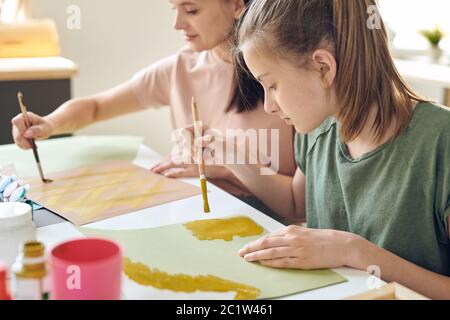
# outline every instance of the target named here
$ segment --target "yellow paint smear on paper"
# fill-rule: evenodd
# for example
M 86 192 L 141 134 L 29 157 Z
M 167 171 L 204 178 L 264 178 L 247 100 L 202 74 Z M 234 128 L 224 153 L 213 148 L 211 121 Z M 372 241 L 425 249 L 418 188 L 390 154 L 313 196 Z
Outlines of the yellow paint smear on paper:
M 248 237 L 261 235 L 265 230 L 248 217 L 236 217 L 228 219 L 215 219 L 190 222 L 183 225 L 192 232 L 195 237 L 200 240 L 219 240 L 232 241 L 235 236 Z
M 124 258 L 124 272 L 130 279 L 143 286 L 151 286 L 162 290 L 164 289 L 176 292 L 185 292 L 190 293 L 198 291 L 209 292 L 236 292 L 234 300 L 255 300 L 260 294 L 260 290 L 254 287 L 222 279 L 212 275 L 203 275 L 193 276 L 182 274 L 171 275 L 157 269 L 152 269 L 141 263 L 134 263 L 128 258 Z
M 85 191 L 82 197 L 77 198 L 67 197 L 67 195 L 77 191 L 77 181 L 82 177 L 92 175 L 93 171 L 86 169 L 81 176 L 77 176 L 72 183 L 58 189 L 57 194 L 53 193 L 52 197 L 47 200 L 46 205 L 50 207 L 57 206 L 64 202 L 65 209 L 77 212 L 83 211 L 83 218 L 93 218 L 100 212 L 106 212 L 118 207 L 125 206 L 131 209 L 140 207 L 150 200 L 150 198 L 162 192 L 165 180 L 162 178 L 156 180 L 154 186 L 149 186 L 147 181 L 131 175 L 127 172 L 122 173 L 113 171 L 101 175 L 101 179 L 94 180 Z M 126 195 L 119 193 L 124 191 L 121 187 L 127 182 Z M 133 178 L 133 184 L 127 183 Z
M 124 162 L 114 162 L 76 169 L 52 175 L 53 184 L 44 184 L 38 179 L 27 181 L 31 186 L 29 199 L 62 216 L 77 225 L 81 225 L 117 216 L 123 214 L 173 201 L 198 194 L 201 189 L 178 181 L 169 179 L 153 174 L 149 171 Z

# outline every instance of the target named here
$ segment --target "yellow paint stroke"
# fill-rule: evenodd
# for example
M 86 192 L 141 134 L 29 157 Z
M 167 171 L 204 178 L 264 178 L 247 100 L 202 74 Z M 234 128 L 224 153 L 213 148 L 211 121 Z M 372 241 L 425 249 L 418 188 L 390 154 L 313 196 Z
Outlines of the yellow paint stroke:
M 158 201 L 164 201 L 165 197 L 170 200 L 173 195 L 186 192 L 186 186 L 171 181 L 162 177 L 148 173 L 144 170 L 129 164 L 118 163 L 108 165 L 83 168 L 70 172 L 68 176 L 56 177 L 53 184 L 43 184 L 38 180 L 31 182 L 32 188 L 31 196 L 32 200 L 50 209 L 79 224 L 83 224 L 107 217 L 114 216 L 115 212 L 126 212 L 149 206 Z
M 161 193 L 167 193 L 161 191 L 165 181 L 163 178 L 159 179 L 150 187 L 148 187 L 148 181 L 141 179 L 133 179 L 133 184 L 129 183 L 132 178 L 130 175 L 118 176 L 113 173 L 102 178 L 110 183 L 106 185 L 91 185 L 81 197 L 73 199 L 72 195 L 74 191 L 70 185 L 60 190 L 61 194 L 60 196 L 53 195 L 47 200 L 46 205 L 50 207 L 64 204 L 65 210 L 75 212 L 82 212 L 84 218 L 91 218 L 96 216 L 100 213 L 109 211 L 120 206 L 125 206 L 129 208 L 138 208 L 143 204 L 148 202 L 151 197 Z M 127 197 L 121 197 L 117 195 L 117 191 L 126 192 Z M 122 188 L 126 183 L 126 191 Z M 129 196 L 133 194 L 136 196 Z
M 214 219 L 190 222 L 183 225 L 192 232 L 195 237 L 200 240 L 219 240 L 232 241 L 234 236 L 247 237 L 261 235 L 265 230 L 248 217 L 235 217 L 228 219 Z
M 203 275 L 193 276 L 182 274 L 171 275 L 157 269 L 152 269 L 141 263 L 134 263 L 128 258 L 124 258 L 124 272 L 130 279 L 143 286 L 151 286 L 158 289 L 164 289 L 176 292 L 185 292 L 190 293 L 198 291 L 209 292 L 236 292 L 234 300 L 255 300 L 260 294 L 260 290 L 254 287 L 222 279 L 212 275 Z

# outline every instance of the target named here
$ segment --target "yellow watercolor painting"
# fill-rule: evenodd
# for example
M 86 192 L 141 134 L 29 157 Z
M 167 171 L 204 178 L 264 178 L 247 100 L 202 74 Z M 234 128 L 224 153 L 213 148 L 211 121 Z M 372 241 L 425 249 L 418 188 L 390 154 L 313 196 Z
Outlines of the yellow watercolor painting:
M 211 275 L 201 275 L 193 276 L 185 274 L 181 274 L 171 275 L 158 269 L 153 269 L 141 263 L 136 263 L 125 257 L 124 262 L 124 272 L 130 279 L 143 286 L 151 286 L 158 289 L 170 290 L 174 292 L 180 292 L 191 293 L 199 291 L 208 292 L 235 292 L 235 300 L 255 300 L 260 294 L 260 289 L 243 284 L 223 279 L 219 277 Z
M 227 219 L 215 219 L 195 221 L 184 224 L 184 227 L 191 231 L 194 236 L 199 240 L 217 240 L 232 241 L 234 237 L 248 237 L 261 235 L 264 231 L 262 227 L 249 218 L 244 216 L 240 216 Z
M 27 181 L 31 186 L 28 198 L 77 225 L 82 225 L 166 203 L 200 194 L 200 188 L 175 180 L 166 178 L 152 173 L 148 170 L 140 168 L 128 162 L 114 162 L 110 163 L 90 166 L 51 175 L 53 183 L 45 184 L 38 179 L 32 179 Z

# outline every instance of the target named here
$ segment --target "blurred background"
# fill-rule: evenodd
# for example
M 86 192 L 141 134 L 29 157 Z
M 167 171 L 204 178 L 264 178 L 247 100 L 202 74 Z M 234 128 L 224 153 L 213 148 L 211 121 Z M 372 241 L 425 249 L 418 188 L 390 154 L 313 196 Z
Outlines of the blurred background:
M 159 59 L 177 52 L 183 45 L 182 37 L 173 27 L 174 13 L 168 0 L 135 0 L 121 1 L 99 0 L 29 0 L 29 7 L 26 11 L 35 19 L 51 19 L 59 38 L 59 50 L 58 55 L 65 58 L 61 63 L 61 69 L 72 70 L 62 77 L 67 82 L 59 82 L 65 95 L 57 97 L 53 100 L 41 99 L 49 109 L 58 107 L 59 101 L 68 95 L 78 97 L 89 95 L 109 88 L 127 80 L 136 72 Z M 450 20 L 448 16 L 450 9 L 450 0 L 379 0 L 381 13 L 390 30 L 392 51 L 398 62 L 400 71 L 411 85 L 422 94 L 441 103 L 448 103 L 450 83 L 450 36 Z M 170 136 L 171 130 L 170 113 L 168 107 L 157 110 L 151 110 L 94 125 L 80 132 L 82 134 L 102 135 L 119 134 L 144 136 L 147 144 L 158 152 L 165 154 L 171 150 Z M 3 57 L 0 61 L 0 107 L 3 117 L 7 117 L 6 110 L 10 108 L 18 109 L 2 96 L 2 86 L 8 89 L 7 82 L 29 81 L 34 79 L 14 75 L 20 64 L 22 74 L 29 65 L 22 66 L 20 61 Z M 0 26 L 0 41 L 3 33 L 11 33 L 7 23 L 6 8 L 13 5 L 11 0 L 0 0 L 2 7 L 1 12 L 4 20 Z M 52 94 L 39 87 L 40 97 Z M 24 37 L 29 36 L 30 30 L 19 33 Z M 6 131 L 0 131 L 0 142 L 5 143 L 2 139 Z M 62 80 L 57 78 L 53 69 L 53 81 Z M 78 26 L 72 19 L 79 16 Z M 0 57 L 3 50 L 0 46 Z

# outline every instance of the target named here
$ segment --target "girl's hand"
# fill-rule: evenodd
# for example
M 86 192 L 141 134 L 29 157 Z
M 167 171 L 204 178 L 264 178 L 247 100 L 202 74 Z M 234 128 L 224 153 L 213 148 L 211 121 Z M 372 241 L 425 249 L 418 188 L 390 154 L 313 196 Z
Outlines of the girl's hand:
M 51 122 L 45 118 L 37 115 L 31 112 L 27 113 L 30 123 L 28 128 L 22 113 L 11 120 L 12 126 L 13 126 L 12 131 L 14 141 L 16 145 L 23 149 L 31 149 L 31 145 L 29 139 L 33 139 L 40 140 L 49 138 L 52 134 L 53 130 L 53 127 Z
M 299 226 L 290 226 L 277 232 L 273 233 L 254 242 L 249 244 L 239 251 L 240 256 L 249 262 L 259 262 L 263 265 L 276 268 L 284 268 L 310 270 L 315 269 L 336 268 L 346 266 L 351 266 L 356 250 L 356 245 L 361 238 L 359 236 L 345 232 L 330 230 L 320 230 L 304 228 Z

